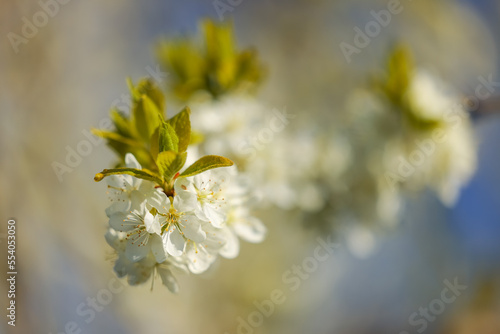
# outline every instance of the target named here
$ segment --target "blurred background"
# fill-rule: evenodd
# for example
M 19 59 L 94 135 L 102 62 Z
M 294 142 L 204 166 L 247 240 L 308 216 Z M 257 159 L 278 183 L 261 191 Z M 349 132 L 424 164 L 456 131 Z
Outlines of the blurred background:
M 374 18 L 371 12 L 387 9 L 390 1 L 331 0 L 241 1 L 77 1 L 58 2 L 47 22 L 32 31 L 24 27 L 49 1 L 0 1 L 0 25 L 3 38 L 0 50 L 0 154 L 1 213 L 0 238 L 1 254 L 6 254 L 7 219 L 17 220 L 17 320 L 15 329 L 1 321 L 1 333 L 333 333 L 346 334 L 401 333 L 500 334 L 500 100 L 495 97 L 500 87 L 498 48 L 500 40 L 500 4 L 493 0 L 400 1 L 401 11 L 348 62 L 340 46 L 343 42 L 355 45 L 355 27 L 363 28 Z M 159 64 L 153 49 L 161 38 L 197 35 L 200 20 L 208 17 L 216 21 L 233 21 L 238 46 L 255 48 L 268 72 L 255 98 L 271 108 L 286 109 L 296 116 L 287 131 L 296 137 L 309 132 L 332 133 L 351 148 L 350 170 L 367 163 L 364 154 L 343 131 L 349 127 L 349 98 L 354 90 L 365 85 L 371 75 L 384 70 L 387 56 L 394 43 L 402 42 L 411 49 L 416 63 L 434 73 L 464 97 L 477 96 L 477 86 L 490 78 L 491 94 L 470 111 L 472 135 L 478 164 L 462 187 L 453 205 L 445 205 L 429 187 L 401 194 L 398 201 L 403 210 L 394 223 L 381 217 L 376 224 L 364 224 L 352 205 L 343 207 L 346 212 L 339 216 L 318 215 L 302 209 L 288 210 L 263 208 L 255 212 L 268 228 L 267 239 L 261 244 L 244 244 L 236 260 L 221 260 L 206 274 L 179 276 L 180 292 L 174 295 L 158 284 L 151 292 L 149 284 L 132 287 L 115 279 L 110 250 L 103 237 L 107 227 L 105 187 L 92 181 L 95 173 L 113 164 L 114 157 L 104 143 L 92 144 L 91 151 L 59 178 L 53 167 L 54 162 L 65 163 L 69 151 L 91 136 L 88 130 L 106 120 L 110 108 L 128 92 L 125 79 L 129 75 L 133 80 L 152 75 Z M 338 245 L 333 254 L 307 275 L 293 291 L 283 278 L 293 265 L 299 265 L 314 253 L 319 237 L 325 240 L 330 235 Z M 445 306 L 426 318 L 419 312 L 441 298 L 443 289 L 457 280 L 463 288 L 453 303 L 434 303 Z M 283 291 L 286 299 L 261 320 L 250 319 L 275 289 Z M 7 284 L 0 285 L 2 309 L 7 308 Z M 345 157 L 341 152 L 331 163 L 332 174 Z M 167 100 L 168 110 L 175 112 L 183 103 Z M 88 304 L 94 297 L 102 302 L 92 311 Z M 117 292 L 103 298 L 112 285 Z M 331 199 L 335 203 L 344 203 L 340 195 Z M 341 196 L 353 193 L 348 184 Z M 378 199 L 367 197 L 359 201 L 370 203 Z M 7 273 L 6 259 L 0 266 Z M 363 190 L 353 195 L 363 197 Z M 338 184 L 344 182 L 340 172 Z M 248 326 L 253 320 L 258 326 Z

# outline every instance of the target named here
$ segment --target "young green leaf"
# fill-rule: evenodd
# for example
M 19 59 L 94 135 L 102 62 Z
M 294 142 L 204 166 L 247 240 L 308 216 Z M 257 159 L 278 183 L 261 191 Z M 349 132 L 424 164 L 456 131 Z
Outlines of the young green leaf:
M 158 127 L 155 131 L 151 137 L 150 149 L 150 153 L 154 160 L 156 160 L 157 157 L 159 152 L 159 135 L 160 127 Z
M 232 59 L 236 53 L 234 42 L 233 29 L 232 23 L 218 24 L 211 20 L 205 20 L 202 25 L 202 28 L 204 33 L 205 45 L 207 57 L 212 63 L 217 62 L 221 63 L 225 60 L 227 61 Z
M 162 180 L 155 174 L 150 171 L 143 169 L 141 170 L 133 168 L 116 168 L 112 169 L 105 169 L 101 172 L 95 175 L 94 180 L 97 182 L 101 181 L 105 177 L 111 175 L 124 175 L 122 174 L 130 175 L 142 179 L 155 182 L 161 185 L 163 184 Z
M 132 111 L 133 117 L 133 121 L 137 132 L 140 136 L 145 142 L 149 142 L 152 135 L 156 129 L 160 124 L 161 120 L 159 116 L 160 112 L 156 104 L 146 95 L 142 95 L 139 100 L 134 103 Z
M 135 87 L 132 82 L 128 77 L 127 84 L 132 96 L 132 115 L 131 126 L 143 141 L 147 143 L 151 140 L 151 136 L 159 125 L 164 116 L 165 103 L 163 94 L 159 87 L 150 79 L 141 79 Z
M 182 100 L 188 100 L 192 95 L 202 91 L 209 93 L 213 98 L 217 98 L 232 91 L 240 90 L 245 91 L 253 91 L 262 80 L 265 74 L 265 70 L 255 52 L 251 49 L 240 51 L 236 47 L 232 23 L 216 23 L 207 19 L 201 26 L 204 44 L 201 48 L 193 39 L 183 39 L 172 42 L 164 42 L 160 44 L 157 50 L 158 57 L 163 68 L 167 68 L 171 75 L 169 82 L 171 86 L 170 90 Z
M 179 153 L 174 151 L 163 151 L 158 154 L 156 161 L 159 170 L 163 177 L 167 182 L 172 179 L 179 170 L 184 166 L 187 156 L 186 152 Z
M 163 93 L 157 84 L 155 84 L 153 80 L 147 78 L 139 81 L 135 89 L 139 97 L 143 95 L 148 96 L 150 100 L 154 103 L 156 107 L 159 111 L 162 117 L 164 117 L 165 103 L 165 99 Z
M 191 130 L 190 115 L 190 111 L 189 107 L 185 107 L 183 110 L 170 119 L 169 118 L 168 122 L 174 130 L 179 140 L 178 147 L 178 152 L 184 152 L 186 151 L 191 140 Z
M 179 40 L 181 39 L 161 43 L 157 49 L 158 58 L 161 59 L 162 67 L 169 71 L 172 75 L 169 79 L 170 90 L 179 98 L 183 100 L 188 100 L 193 93 L 204 89 L 205 84 L 204 77 L 204 73 L 207 66 L 204 57 L 190 40 Z
M 179 152 L 179 139 L 173 127 L 167 122 L 163 122 L 160 126 L 159 131 L 159 152 L 168 151 L 172 151 Z
M 110 113 L 110 117 L 114 124 L 116 129 L 116 132 L 121 135 L 125 137 L 132 137 L 130 125 L 130 122 L 126 116 L 121 112 L 117 109 L 113 109 Z
M 91 132 L 95 135 L 102 138 L 109 140 L 107 141 L 112 141 L 119 142 L 126 145 L 134 147 L 142 147 L 142 145 L 138 142 L 131 138 L 128 138 L 121 135 L 117 133 L 113 132 L 96 129 L 91 129 Z
M 386 86 L 386 93 L 391 100 L 396 103 L 401 103 L 403 97 L 406 93 L 409 87 L 412 75 L 413 77 L 414 66 L 411 54 L 408 49 L 403 46 L 397 46 L 392 52 L 389 57 L 387 66 L 388 68 L 388 74 Z
M 129 77 L 127 77 L 126 82 L 130 92 L 133 100 L 138 100 L 140 96 L 140 94 L 137 90 L 133 84 L 132 79 Z
M 180 177 L 187 177 L 195 175 L 211 169 L 222 167 L 228 167 L 233 165 L 233 162 L 231 160 L 224 157 L 213 155 L 208 155 L 201 158 L 195 162 L 190 166 L 182 173 L 181 173 Z

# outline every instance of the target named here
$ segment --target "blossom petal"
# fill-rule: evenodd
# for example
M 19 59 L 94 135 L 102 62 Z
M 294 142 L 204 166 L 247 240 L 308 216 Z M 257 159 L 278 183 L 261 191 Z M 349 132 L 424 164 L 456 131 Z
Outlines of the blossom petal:
M 224 234 L 226 242 L 225 242 L 224 246 L 220 249 L 219 254 L 223 257 L 230 259 L 236 258 L 238 256 L 240 248 L 239 240 L 237 236 L 228 228 L 226 227 L 227 228 L 223 228 L 221 232 Z
M 120 189 L 125 189 L 127 184 L 131 184 L 131 178 L 127 178 L 128 175 L 111 175 L 105 178 L 106 182 L 109 187 L 117 190 Z
M 146 198 L 143 193 L 137 190 L 133 190 L 130 194 L 130 211 L 136 210 L 142 213 L 145 209 Z
M 206 233 L 202 229 L 201 222 L 195 215 L 189 214 L 191 215 L 185 215 L 181 217 L 179 222 L 182 228 L 182 231 L 187 238 L 195 242 L 203 242 L 206 238 Z
M 166 207 L 170 207 L 170 202 L 164 192 L 158 189 L 154 189 L 153 191 L 148 192 L 146 196 L 147 200 L 147 204 L 151 207 L 159 208 Z
M 185 192 L 195 192 L 195 189 L 191 177 L 181 177 L 183 178 L 178 178 L 175 180 L 174 187 L 176 193 Z
M 254 217 L 249 217 L 243 222 L 238 222 L 234 223 L 233 228 L 235 232 L 239 237 L 248 242 L 254 243 L 258 243 L 263 241 L 267 232 L 265 225 L 258 219 Z
M 127 280 L 130 285 L 135 285 L 143 283 L 147 281 L 153 272 L 154 266 L 145 259 L 144 261 L 133 263 L 127 268 L 128 272 L 127 271 L 128 276 Z
M 130 262 L 127 258 L 123 256 L 119 256 L 114 266 L 114 270 L 119 278 L 121 278 L 127 275 L 129 266 L 130 266 Z
M 155 258 L 157 263 L 161 263 L 165 261 L 167 259 L 167 255 L 163 246 L 162 240 L 160 236 L 156 235 L 152 235 L 151 238 L 150 242 L 151 246 L 151 250 Z
M 126 167 L 131 168 L 140 169 L 138 170 L 142 169 L 142 167 L 137 160 L 133 154 L 129 153 L 128 152 L 125 156 L 125 161 Z
M 181 180 L 186 178 L 182 178 L 179 182 L 176 181 L 175 189 L 176 191 L 176 195 L 174 198 L 174 208 L 179 211 L 186 212 L 192 211 L 198 208 L 197 195 L 194 188 L 187 183 L 189 181 Z M 183 186 L 186 188 L 185 190 Z
M 109 226 L 115 230 L 118 231 L 123 231 L 121 232 L 129 231 L 133 229 L 133 224 L 125 222 L 127 214 L 123 212 L 117 212 L 113 214 L 112 214 L 109 220 Z
M 158 218 L 154 216 L 148 211 L 146 211 L 144 217 L 144 224 L 146 228 L 147 232 L 151 233 L 151 234 L 155 233 L 159 235 L 161 235 L 161 227 Z
M 163 284 L 164 285 L 168 288 L 170 292 L 175 293 L 179 292 L 179 288 L 176 280 L 169 269 L 163 268 L 157 268 L 158 274 L 159 274 Z
M 163 244 L 165 251 L 169 254 L 173 256 L 181 256 L 184 251 L 185 241 L 183 237 L 180 233 L 177 227 L 171 226 L 168 231 L 163 238 Z
M 122 199 L 118 199 L 112 203 L 109 207 L 105 209 L 105 214 L 106 212 L 107 217 L 111 217 L 111 215 L 117 212 L 125 212 L 129 211 L 129 208 L 130 202 L 128 199 L 120 200 Z
M 222 227 L 226 218 L 226 214 L 219 210 L 213 206 L 208 204 L 204 204 L 206 205 L 203 205 L 203 212 L 206 217 L 210 223 L 214 226 L 218 228 Z
M 139 261 L 146 257 L 150 249 L 150 245 L 147 243 L 143 243 L 145 236 L 141 236 L 136 238 L 132 238 L 128 240 L 125 250 L 125 255 L 130 261 L 135 262 Z
M 105 239 L 109 246 L 110 245 L 113 249 L 117 250 L 120 246 L 121 240 L 118 233 L 113 229 L 109 228 L 111 229 L 108 229 L 105 235 Z
M 193 183 L 195 187 L 199 190 L 207 190 L 208 185 L 209 187 L 209 182 L 211 175 L 211 171 L 205 171 L 205 172 L 198 174 L 193 177 Z
M 209 254 L 201 245 L 197 245 L 193 242 L 189 242 L 186 248 L 186 255 L 188 259 L 188 268 L 191 272 L 195 274 L 199 274 L 205 272 L 215 260 L 215 256 L 213 254 Z
M 127 153 L 125 157 L 125 163 L 128 168 L 133 168 L 141 170 L 143 168 L 142 167 L 136 159 L 131 153 Z M 130 186 L 133 188 L 137 189 L 140 187 L 143 180 L 142 179 L 131 176 L 129 177 L 133 178 L 131 180 Z

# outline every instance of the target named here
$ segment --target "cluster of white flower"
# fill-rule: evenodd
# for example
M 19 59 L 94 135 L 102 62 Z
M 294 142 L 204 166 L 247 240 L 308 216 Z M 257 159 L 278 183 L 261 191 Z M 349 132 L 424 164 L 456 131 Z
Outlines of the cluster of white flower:
M 143 283 L 153 274 L 158 273 L 164 285 L 174 292 L 178 290 L 176 281 L 170 269 L 178 269 L 196 274 L 206 271 L 219 255 L 226 258 L 235 258 L 239 252 L 239 238 L 254 243 L 262 241 L 266 232 L 264 225 L 257 218 L 250 216 L 249 205 L 250 200 L 246 182 L 239 177 L 235 169 L 229 167 L 203 172 L 194 176 L 175 179 L 173 196 L 168 196 L 153 182 L 137 178 L 130 175 L 111 175 L 106 178 L 108 190 L 112 204 L 105 210 L 109 220 L 109 229 L 106 235 L 106 240 L 117 252 L 118 257 L 114 268 L 119 277 L 127 276 L 131 285 Z M 131 153 L 124 158 L 127 168 L 143 169 Z
M 418 190 L 428 187 L 436 192 L 443 204 L 450 206 L 456 202 L 460 190 L 473 174 L 476 167 L 476 151 L 469 116 L 460 102 L 459 96 L 452 91 L 446 84 L 425 70 L 418 70 L 411 76 L 407 97 L 408 104 L 416 118 L 437 124 L 429 129 L 414 130 L 410 132 L 403 132 L 397 129 L 399 123 L 393 122 L 394 129 L 388 132 L 389 136 L 385 140 L 383 168 L 385 181 L 393 188 L 399 187 L 405 190 Z
M 237 161 L 241 172 L 251 179 L 256 195 L 260 198 L 259 206 L 273 205 L 284 210 L 298 209 L 308 211 L 318 211 L 324 207 L 328 199 L 323 190 L 325 183 L 334 186 L 347 166 L 350 158 L 349 145 L 340 138 L 320 131 L 303 129 L 299 132 L 294 132 L 283 123 L 276 126 L 278 120 L 275 114 L 278 110 L 273 111 L 254 99 L 248 97 L 232 96 L 221 99 L 192 105 L 196 115 L 193 119 L 193 127 L 204 134 L 204 140 L 198 150 L 202 153 L 214 152 Z
M 416 72 L 410 85 L 409 98 L 415 109 L 425 118 L 439 120 L 440 126 L 432 134 L 425 133 L 420 136 L 420 147 L 413 147 L 415 155 L 415 150 L 422 152 L 426 159 L 420 164 L 416 163 L 408 158 L 409 162 L 415 165 L 415 175 L 413 179 L 435 190 L 444 204 L 453 205 L 457 200 L 460 190 L 468 181 L 476 169 L 477 163 L 476 144 L 473 138 L 472 126 L 468 114 L 456 93 L 442 81 L 427 71 L 421 70 Z
M 209 152 L 227 156 L 238 162 L 239 168 L 245 170 L 247 161 L 256 159 L 256 155 L 261 151 L 260 141 L 258 137 L 259 132 L 269 123 L 272 113 L 266 106 L 258 101 L 254 98 L 247 96 L 228 96 L 215 100 L 211 100 L 200 102 L 190 102 L 195 117 L 192 118 L 192 127 L 203 134 L 204 139 L 199 148 L 201 152 L 205 153 Z M 273 132 L 273 139 L 279 135 Z M 262 146 L 268 146 L 266 142 Z
M 300 133 L 293 132 L 293 126 L 273 135 L 272 141 L 250 146 L 258 137 L 259 132 L 269 127 L 272 112 L 256 101 L 248 98 L 229 97 L 196 105 L 195 127 L 203 132 L 205 136 L 200 152 L 214 152 L 225 155 L 239 163 L 240 172 L 252 179 L 252 184 L 260 198 L 259 206 L 273 205 L 282 210 L 298 210 L 323 214 L 326 220 L 362 222 L 367 225 L 379 224 L 392 225 L 396 224 L 401 213 L 404 191 L 417 191 L 427 187 L 434 189 L 445 204 L 450 205 L 456 200 L 459 190 L 472 174 L 475 168 L 475 152 L 470 123 L 467 113 L 458 107 L 459 97 L 428 72 L 416 71 L 410 78 L 406 99 L 416 119 L 430 120 L 438 124 L 430 130 L 424 128 L 402 129 L 401 116 L 372 90 L 356 90 L 348 100 L 344 129 L 333 129 L 322 131 L 301 129 Z M 412 166 L 409 174 L 401 174 L 401 160 L 411 164 L 416 155 L 422 159 Z M 433 131 L 439 132 L 441 141 L 433 142 Z M 252 154 L 246 154 L 248 148 L 252 147 Z M 423 143 L 428 143 L 427 149 L 421 147 Z
M 347 139 L 353 146 L 355 164 L 349 168 L 343 178 L 354 199 L 360 199 L 353 211 L 359 220 L 367 219 L 372 222 L 384 222 L 390 225 L 396 223 L 401 213 L 402 201 L 405 193 L 419 191 L 425 188 L 434 190 L 443 204 L 450 206 L 456 201 L 460 190 L 473 174 L 476 166 L 476 156 L 471 123 L 468 115 L 461 104 L 458 96 L 449 87 L 427 71 L 416 70 L 409 79 L 408 91 L 405 98 L 414 118 L 435 124 L 428 127 L 405 128 L 401 116 L 378 95 L 371 91 L 365 90 L 356 91 L 349 97 L 347 105 L 348 125 L 352 130 Z M 345 194 L 337 193 L 335 198 L 342 198 Z

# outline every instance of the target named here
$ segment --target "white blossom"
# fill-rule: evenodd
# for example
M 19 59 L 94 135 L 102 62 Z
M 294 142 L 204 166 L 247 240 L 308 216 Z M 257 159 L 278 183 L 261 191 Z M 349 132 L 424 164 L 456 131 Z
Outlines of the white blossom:
M 226 219 L 226 203 L 223 192 L 224 183 L 226 182 L 223 175 L 216 172 L 206 171 L 206 172 L 190 177 L 177 179 L 175 183 L 176 199 L 184 211 L 194 211 L 197 216 L 201 219 L 209 222 L 214 226 L 220 228 Z
M 106 209 L 106 213 L 109 218 L 114 212 L 128 212 L 133 205 L 131 194 L 135 191 L 139 191 L 143 198 L 135 197 L 141 201 L 144 199 L 149 207 L 161 205 L 162 200 L 161 191 L 155 187 L 154 183 L 149 181 L 136 178 L 130 175 L 111 175 L 106 178 L 108 192 L 112 204 Z M 142 169 L 142 167 L 131 153 L 127 153 L 125 159 L 126 167 L 138 169 Z
M 236 168 L 222 168 L 218 170 L 206 171 L 191 177 L 180 177 L 175 180 L 173 194 L 168 196 L 158 187 L 149 182 L 125 175 L 111 181 L 117 192 L 112 210 L 108 210 L 110 228 L 106 236 L 107 241 L 115 250 L 118 256 L 114 267 L 119 277 L 127 277 L 128 282 L 133 285 L 143 283 L 153 275 L 160 276 L 162 283 L 174 292 L 179 289 L 171 270 L 175 268 L 196 274 L 204 273 L 217 259 L 219 255 L 226 258 L 235 258 L 239 252 L 239 239 L 254 243 L 261 242 L 267 232 L 261 221 L 251 215 L 250 205 L 254 198 L 251 194 L 248 180 L 237 173 Z M 133 168 L 140 168 L 133 155 L 127 154 L 127 164 Z
M 204 241 L 206 238 L 206 234 L 201 228 L 203 221 L 196 216 L 193 212 L 187 212 L 183 211 L 178 197 L 176 196 L 169 208 L 165 207 L 157 208 L 164 230 L 162 237 L 164 250 L 169 254 L 173 256 L 180 256 L 184 253 L 187 241 L 200 242 Z
M 162 262 L 166 259 L 161 240 L 161 230 L 160 223 L 157 216 L 153 216 L 147 209 L 144 201 L 138 204 L 138 208 L 133 208 L 128 214 L 121 212 L 117 212 L 111 215 L 109 222 L 110 227 L 117 231 L 126 233 L 127 244 L 125 250 L 125 254 L 130 261 L 136 262 L 146 257 L 151 249 L 158 262 Z M 137 191 L 132 191 L 131 198 L 137 197 L 142 198 L 141 194 Z

